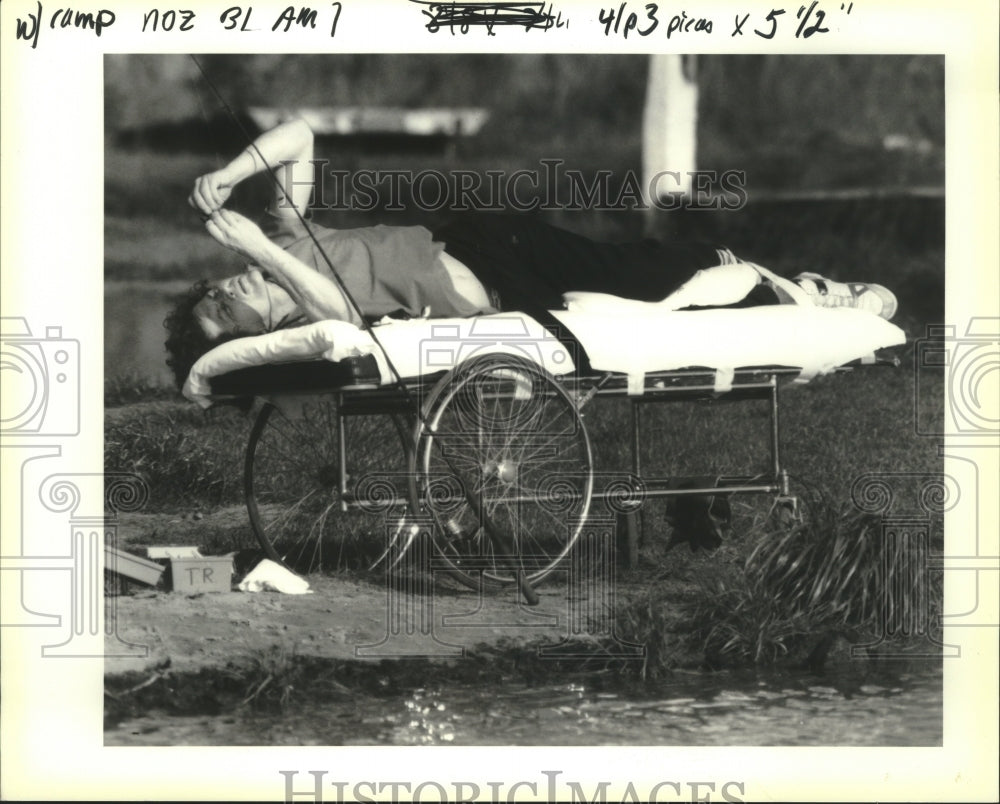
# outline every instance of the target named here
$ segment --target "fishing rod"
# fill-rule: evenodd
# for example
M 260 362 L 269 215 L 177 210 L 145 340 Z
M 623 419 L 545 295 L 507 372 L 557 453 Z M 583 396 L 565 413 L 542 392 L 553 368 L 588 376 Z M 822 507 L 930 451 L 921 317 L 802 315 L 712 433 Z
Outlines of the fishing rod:
M 363 330 L 368 333 L 383 356 L 392 378 L 392 384 L 400 390 L 407 404 L 414 410 L 421 425 L 433 434 L 434 430 L 427 421 L 421 406 L 415 400 L 409 387 L 395 366 L 388 352 L 376 334 L 375 329 L 366 317 L 325 251 L 305 217 L 297 206 L 293 204 L 295 215 L 330 271 L 339 289 L 361 321 Z M 537 594 L 525 576 L 523 569 L 514 564 L 514 544 L 503 534 L 499 533 L 473 493 L 469 491 L 465 493 L 466 500 L 491 539 L 500 550 L 500 556 L 510 556 L 517 586 L 529 605 L 537 605 L 539 601 Z M 284 192 L 275 172 L 254 141 L 252 137 L 209 76 L 195 54 L 188 54 L 196 66 L 202 77 L 262 164 L 265 172 L 278 191 Z M 446 450 L 441 455 L 451 470 L 456 472 Z

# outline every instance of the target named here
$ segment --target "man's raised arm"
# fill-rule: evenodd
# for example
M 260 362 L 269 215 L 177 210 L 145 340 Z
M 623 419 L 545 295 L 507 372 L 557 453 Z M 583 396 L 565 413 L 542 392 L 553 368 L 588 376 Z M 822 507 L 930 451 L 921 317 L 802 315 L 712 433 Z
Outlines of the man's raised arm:
M 280 124 L 262 134 L 222 169 L 198 177 L 188 203 L 206 217 L 222 208 L 230 196 L 233 188 L 242 181 L 267 169 L 272 169 L 275 178 L 274 193 L 270 207 L 274 215 L 296 217 L 296 213 L 305 214 L 313 188 L 313 168 L 312 164 L 314 140 L 312 131 L 303 119 L 295 119 Z M 300 180 L 292 181 L 293 169 L 298 175 Z M 301 180 L 303 174 L 309 179 Z

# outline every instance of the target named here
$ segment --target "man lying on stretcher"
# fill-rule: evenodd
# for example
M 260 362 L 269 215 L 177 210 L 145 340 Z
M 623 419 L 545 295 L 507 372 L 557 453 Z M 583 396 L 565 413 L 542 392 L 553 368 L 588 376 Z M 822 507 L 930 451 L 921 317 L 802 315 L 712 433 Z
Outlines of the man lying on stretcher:
M 181 388 L 195 359 L 221 341 L 326 319 L 360 323 L 360 317 L 334 277 L 334 271 L 365 318 L 373 321 L 388 315 L 460 317 L 517 310 L 544 320 L 548 310 L 565 308 L 613 314 L 648 305 L 666 311 L 685 308 L 785 304 L 856 307 L 890 319 L 898 306 L 892 293 L 879 285 L 835 282 L 806 272 L 788 281 L 760 266 L 741 261 L 727 249 L 700 243 L 662 243 L 652 240 L 616 244 L 599 242 L 550 226 L 528 215 L 465 214 L 432 232 L 422 226 L 376 226 L 339 231 L 306 222 L 313 185 L 289 174 L 295 164 L 308 165 L 313 157 L 313 134 L 305 122 L 294 119 L 263 134 L 222 169 L 198 178 L 188 202 L 204 217 L 206 230 L 217 241 L 249 262 L 246 272 L 214 283 L 198 282 L 167 317 L 169 363 Z M 259 224 L 223 207 L 236 184 L 275 165 L 275 195 Z

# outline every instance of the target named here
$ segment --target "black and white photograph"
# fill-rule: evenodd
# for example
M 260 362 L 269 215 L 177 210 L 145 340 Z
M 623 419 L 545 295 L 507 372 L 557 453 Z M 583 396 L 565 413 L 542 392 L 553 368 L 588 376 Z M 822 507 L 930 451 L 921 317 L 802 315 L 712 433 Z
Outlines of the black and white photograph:
M 1000 371 L 996 225 L 997 115 L 995 36 L 962 41 L 957 32 L 989 28 L 997 14 L 960 5 L 934 38 L 927 9 L 913 9 L 914 31 L 892 29 L 902 14 L 873 3 L 764 5 L 402 3 L 58 9 L 18 2 L 4 9 L 3 363 L 4 765 L 22 765 L 3 793 L 15 798 L 362 800 L 902 800 L 988 800 L 996 795 L 997 472 Z M 42 748 L 80 745 L 94 758 L 39 776 Z

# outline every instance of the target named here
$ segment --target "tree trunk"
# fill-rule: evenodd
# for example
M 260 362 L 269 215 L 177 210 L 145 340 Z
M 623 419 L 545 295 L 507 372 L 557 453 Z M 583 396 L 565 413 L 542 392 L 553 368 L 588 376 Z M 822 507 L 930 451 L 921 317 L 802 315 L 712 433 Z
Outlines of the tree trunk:
M 692 186 L 692 173 L 696 170 L 697 86 L 695 75 L 695 57 L 678 55 L 651 55 L 643 123 L 643 185 L 647 204 L 673 193 L 681 193 L 685 199 L 690 197 Z

